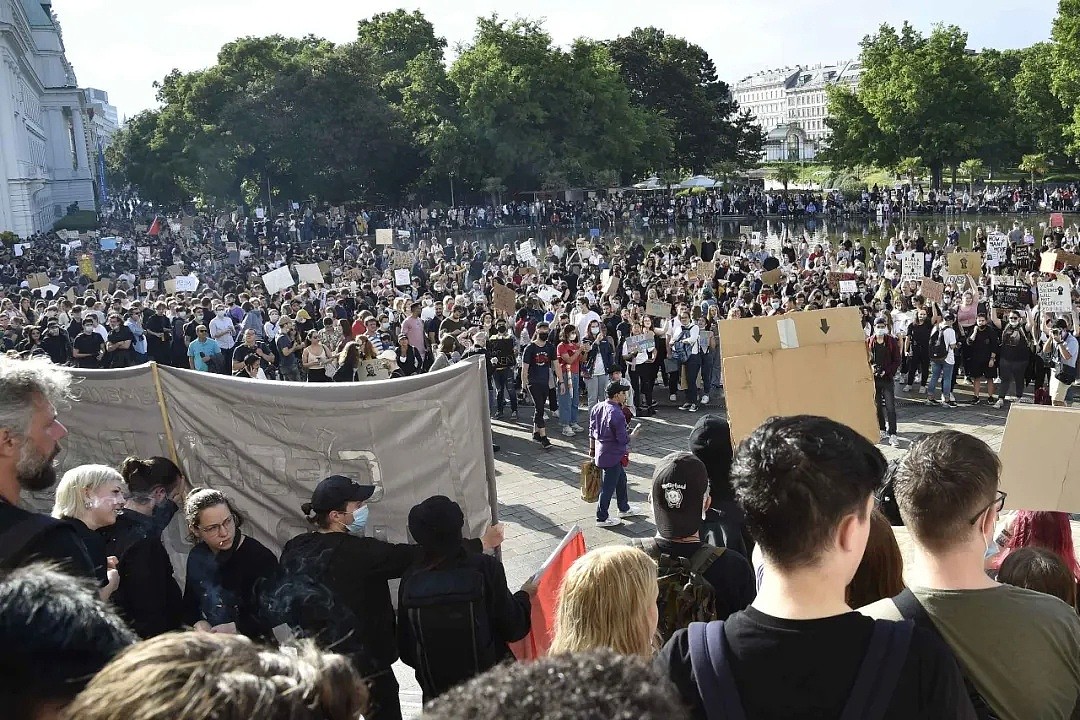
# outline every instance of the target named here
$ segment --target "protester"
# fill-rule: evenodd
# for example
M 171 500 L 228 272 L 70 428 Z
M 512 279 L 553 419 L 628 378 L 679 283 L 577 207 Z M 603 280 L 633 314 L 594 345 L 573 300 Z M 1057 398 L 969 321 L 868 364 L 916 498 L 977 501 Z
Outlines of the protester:
M 539 442 L 546 451 L 551 444 L 547 437 L 544 404 L 547 397 L 553 369 L 553 361 L 557 361 L 556 348 L 549 339 L 550 326 L 545 321 L 537 324 L 533 339 L 523 351 L 521 386 L 527 389 L 534 406 L 533 431 L 533 439 Z
M 0 575 L 0 681 L 0 706 L 8 720 L 52 720 L 63 717 L 82 718 L 78 713 L 65 713 L 65 708 L 97 673 L 119 652 L 138 640 L 109 604 L 99 598 L 98 587 L 89 579 L 72 577 L 47 564 L 32 564 Z
M 596 513 L 596 523 L 598 527 L 615 527 L 621 525 L 623 519 L 640 515 L 640 511 L 629 503 L 626 476 L 623 458 L 628 456 L 632 434 L 629 430 L 623 408 L 628 390 L 621 383 L 610 383 L 606 386 L 607 402 L 595 405 L 590 412 L 590 443 L 589 454 L 603 474 L 602 485 Z M 618 517 L 609 517 L 609 506 L 613 496 L 617 501 Z
M 887 442 L 894 447 L 898 446 L 895 388 L 895 376 L 901 365 L 901 355 L 898 341 L 889 334 L 887 323 L 884 318 L 879 317 L 874 320 L 874 335 L 866 343 L 875 385 L 875 403 L 882 442 Z
M 1077 580 L 1061 556 L 1045 548 L 1039 547 L 1023 547 L 1010 554 L 1001 564 L 997 576 L 998 582 L 1039 592 L 1057 597 L 1075 609 L 1077 598 Z
M 846 602 L 850 607 L 859 608 L 882 599 L 893 597 L 904 589 L 903 568 L 903 557 L 889 521 L 876 507 L 871 514 L 871 523 L 865 551 L 861 562 L 846 590 Z
M 1046 549 L 1059 555 L 1075 578 L 1080 582 L 1080 565 L 1076 557 L 1070 517 L 1068 513 L 1052 511 L 1037 511 L 1019 510 L 1015 514 L 997 541 L 1001 546 L 1001 552 L 993 557 L 990 562 L 991 569 L 997 569 L 1005 559 L 1016 550 L 1027 547 L 1037 547 Z
M 1052 323 L 1048 318 L 1047 322 L 1050 338 L 1044 343 L 1043 352 L 1051 354 L 1051 358 L 1054 365 L 1050 380 L 1050 395 L 1054 406 L 1064 406 L 1067 393 L 1072 384 L 1077 381 L 1077 360 L 1080 353 L 1080 344 L 1075 335 L 1069 332 L 1067 320 L 1059 319 Z
M 464 516 L 458 504 L 443 496 L 434 496 L 411 508 L 408 520 L 409 532 L 422 550 L 422 555 L 403 575 L 399 591 L 398 614 L 398 642 L 403 662 L 414 668 L 425 702 L 513 657 L 507 643 L 520 640 L 528 634 L 531 622 L 531 603 L 527 588 L 512 594 L 508 589 L 503 565 L 492 556 L 467 553 L 463 543 Z
M 913 445 L 908 455 L 900 462 L 893 480 L 898 504 L 913 545 L 912 563 L 905 574 L 911 591 L 869 606 L 861 611 L 873 617 L 914 619 L 917 625 L 933 628 L 950 646 L 971 685 L 977 705 L 984 703 L 995 717 L 1022 718 L 1037 716 L 1070 717 L 1080 698 L 1080 618 L 1073 609 L 1046 595 L 994 582 L 985 572 L 986 561 L 997 553 L 994 525 L 1007 497 L 998 488 L 1000 468 L 998 457 L 982 440 L 954 430 L 944 430 L 927 436 Z M 1001 672 L 1004 655 L 1026 658 L 1024 663 L 1010 663 L 1008 672 Z
M 706 704 L 721 704 L 748 717 L 814 718 L 871 716 L 864 703 L 874 697 L 885 718 L 933 717 L 966 719 L 974 716 L 955 662 L 932 634 L 900 624 L 880 624 L 853 612 L 845 601 L 846 590 L 861 561 L 869 533 L 873 496 L 887 467 L 880 451 L 851 429 L 824 418 L 797 416 L 769 419 L 738 446 L 731 475 L 750 530 L 765 561 L 763 583 L 751 607 L 728 618 L 726 622 L 697 623 L 675 633 L 656 659 L 657 667 L 673 680 L 696 718 L 707 718 Z M 890 646 L 896 660 L 885 665 Z M 860 670 L 866 662 L 868 676 Z
M 573 562 L 562 583 L 555 611 L 553 636 L 549 654 L 578 653 L 605 648 L 624 654 L 651 657 L 655 651 L 655 638 L 657 627 L 657 600 L 656 563 L 640 550 L 623 546 L 608 546 L 594 549 Z
M 344 657 L 321 650 L 309 641 L 272 650 L 258 645 L 245 638 L 189 632 L 168 634 L 136 644 L 120 653 L 89 682 L 69 708 L 69 717 L 84 720 L 150 720 L 167 717 L 183 720 L 241 720 L 252 718 L 267 720 L 354 720 L 364 712 L 367 700 L 365 686 Z
M 699 419 L 689 435 L 688 449 L 704 463 L 709 479 L 709 502 L 701 530 L 702 540 L 718 547 L 727 547 L 745 558 L 749 558 L 753 543 L 745 527 L 745 514 L 736 499 L 730 476 L 733 453 L 730 427 L 727 421 L 718 416 L 709 414 Z
M 124 507 L 127 488 L 120 473 L 107 465 L 83 465 L 67 471 L 61 479 L 57 488 L 51 516 L 71 525 L 87 550 L 100 586 L 102 600 L 108 600 L 116 590 L 120 581 L 117 557 L 105 555 L 105 540 L 96 530 L 113 525 Z

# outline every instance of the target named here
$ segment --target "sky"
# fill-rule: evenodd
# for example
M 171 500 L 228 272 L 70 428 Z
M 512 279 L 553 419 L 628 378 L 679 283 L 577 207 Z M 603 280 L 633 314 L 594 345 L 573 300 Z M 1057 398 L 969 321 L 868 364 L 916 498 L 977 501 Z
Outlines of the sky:
M 1057 4 L 1052 0 L 909 0 L 902 2 L 873 2 L 866 0 L 824 0 L 813 4 L 796 0 L 682 0 L 675 2 L 628 0 L 545 0 L 541 4 L 512 0 L 433 0 L 406 2 L 373 0 L 186 0 L 53 0 L 53 9 L 62 24 L 67 57 L 74 66 L 80 86 L 106 90 L 122 119 L 157 105 L 153 85 L 174 68 L 189 71 L 211 66 L 221 45 L 240 36 L 280 34 L 294 36 L 315 35 L 343 43 L 355 38 L 357 20 L 397 8 L 422 11 L 452 48 L 473 38 L 476 17 L 498 13 L 503 17 L 541 18 L 556 43 L 564 45 L 581 36 L 608 39 L 629 33 L 634 28 L 652 25 L 702 46 L 714 59 L 720 78 L 731 84 L 756 71 L 776 67 L 843 60 L 857 56 L 859 40 L 886 22 L 897 27 L 906 20 L 925 33 L 936 23 L 955 24 L 969 32 L 969 48 L 1017 48 L 1048 39 Z

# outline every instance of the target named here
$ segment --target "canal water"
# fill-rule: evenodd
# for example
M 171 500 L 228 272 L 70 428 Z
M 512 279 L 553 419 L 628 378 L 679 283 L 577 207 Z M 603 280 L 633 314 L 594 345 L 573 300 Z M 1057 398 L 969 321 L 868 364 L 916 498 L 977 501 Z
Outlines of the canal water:
M 883 220 L 871 217 L 833 219 L 726 218 L 712 224 L 645 225 L 640 222 L 624 223 L 614 226 L 604 223 L 598 228 L 603 238 L 610 239 L 614 237 L 641 239 L 647 247 L 659 242 L 688 237 L 699 240 L 707 233 L 718 239 L 739 237 L 741 227 L 747 226 L 758 232 L 779 235 L 786 229 L 789 236 L 801 238 L 805 232 L 816 238 L 826 238 L 835 247 L 845 233 L 852 242 L 877 243 L 882 247 L 903 230 L 910 234 L 917 228 L 929 242 L 937 240 L 943 244 L 951 225 L 960 232 L 960 247 L 970 247 L 978 227 L 1009 232 L 1015 219 L 1041 241 L 1042 227 L 1049 222 L 1049 214 L 1031 214 L 1023 216 L 991 214 L 987 215 L 937 216 L 898 216 Z M 517 243 L 531 239 L 538 245 L 545 245 L 552 240 L 564 241 L 589 236 L 593 230 L 588 227 L 534 227 L 522 226 L 454 233 L 456 240 L 477 241 L 488 248 Z

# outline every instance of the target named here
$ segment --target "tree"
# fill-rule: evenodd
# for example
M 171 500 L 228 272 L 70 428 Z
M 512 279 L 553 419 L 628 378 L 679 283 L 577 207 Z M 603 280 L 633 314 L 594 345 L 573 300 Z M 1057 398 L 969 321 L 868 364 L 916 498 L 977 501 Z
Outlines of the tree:
M 799 178 L 799 168 L 792 164 L 785 163 L 776 166 L 770 170 L 770 175 L 773 180 L 782 184 L 784 188 L 785 197 L 788 192 L 789 184 Z
M 896 174 L 902 176 L 907 177 L 910 185 L 915 186 L 917 178 L 925 172 L 926 168 L 920 157 L 911 157 L 910 156 L 901 159 L 893 168 Z
M 137 190 L 141 198 L 166 206 L 177 206 L 189 197 L 178 180 L 188 173 L 183 166 L 183 157 L 179 147 L 168 142 L 172 139 L 158 134 L 160 112 L 156 110 L 146 110 L 129 119 L 113 138 L 105 153 L 108 180 L 113 187 L 131 186 Z
M 1034 185 L 1036 176 L 1040 177 L 1044 175 L 1048 172 L 1049 166 L 1048 160 L 1045 153 L 1025 154 L 1019 165 L 1019 169 L 1030 174 L 1032 187 Z
M 900 152 L 917 157 L 930 169 L 932 186 L 939 189 L 944 168 L 972 156 L 988 135 L 986 102 L 992 95 L 984 77 L 980 74 L 966 48 L 967 35 L 955 26 L 936 26 L 926 38 L 905 22 L 900 31 L 883 24 L 876 35 L 865 37 L 861 44 L 863 71 L 856 94 L 837 88 L 829 92 L 830 126 L 833 132 L 827 155 L 830 161 L 847 166 L 858 163 L 892 166 L 898 161 Z
M 1038 43 L 1021 51 L 1021 61 L 1019 69 L 1012 81 L 1016 132 L 1020 152 L 1045 152 L 1051 158 L 1064 159 L 1071 154 L 1075 156 L 1080 149 L 1074 144 L 1070 146 L 1070 137 L 1076 137 L 1070 106 L 1065 105 L 1053 89 L 1056 64 L 1054 45 L 1045 43 Z
M 669 133 L 672 143 L 669 161 L 674 166 L 701 172 L 715 162 L 734 161 L 742 167 L 750 167 L 757 161 L 764 143 L 764 135 L 759 126 L 751 120 L 748 113 L 740 113 L 727 84 L 719 80 L 715 65 L 706 51 L 697 45 L 653 27 L 635 29 L 628 35 L 606 43 L 635 104 L 650 111 L 664 120 L 662 128 Z
M 985 164 L 978 158 L 965 160 L 960 163 L 959 167 L 961 175 L 967 178 L 973 184 L 975 180 L 986 177 L 987 172 Z
M 1064 108 L 1070 109 L 1071 119 L 1068 130 L 1070 138 L 1069 149 L 1074 155 L 1080 152 L 1080 94 L 1080 0 L 1058 0 L 1058 14 L 1052 24 L 1051 75 L 1051 85 L 1053 93 Z

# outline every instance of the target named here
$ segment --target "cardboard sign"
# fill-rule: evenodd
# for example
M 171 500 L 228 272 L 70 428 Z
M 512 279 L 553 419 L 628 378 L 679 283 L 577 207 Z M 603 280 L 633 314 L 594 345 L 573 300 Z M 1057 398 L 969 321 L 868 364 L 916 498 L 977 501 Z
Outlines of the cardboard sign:
M 175 278 L 180 275 L 183 271 L 181 265 L 177 264 L 167 266 L 167 271 L 170 276 Z
M 401 269 L 411 269 L 415 262 L 413 253 L 409 251 L 404 251 L 392 249 L 388 249 L 383 252 L 387 255 L 389 267 L 394 270 Z
M 939 303 L 943 302 L 944 283 L 934 281 L 929 278 L 922 278 L 920 293 L 926 300 Z
M 986 263 L 988 267 L 997 267 L 1007 261 L 1008 237 L 1002 234 L 997 234 L 987 237 L 987 246 Z
M 262 275 L 262 280 L 268 292 L 272 295 L 294 285 L 295 281 L 288 267 L 283 266 Z
M 749 237 L 753 232 L 753 227 L 751 226 L 740 225 L 739 232 L 740 236 Z
M 79 256 L 78 263 L 80 274 L 86 277 L 92 281 L 95 281 L 99 278 L 93 258 L 89 254 L 84 254 Z
M 1040 272 L 1048 273 L 1059 272 L 1066 267 L 1080 267 L 1080 255 L 1060 251 L 1056 252 L 1047 252 L 1042 254 L 1039 269 Z
M 654 350 L 656 342 L 656 337 L 654 333 L 644 333 L 646 334 L 628 337 L 625 341 L 625 346 L 628 351 L 632 353 L 636 353 Z
M 310 264 L 300 264 L 296 266 L 297 276 L 300 282 L 304 282 L 312 284 L 320 284 L 324 283 L 324 275 L 321 271 L 320 267 L 315 262 Z
M 1056 313 L 1068 313 L 1072 311 L 1071 284 L 1062 277 L 1054 281 L 1038 283 L 1038 297 L 1040 308 L 1043 312 Z
M 390 373 L 386 366 L 385 361 L 378 359 L 373 360 L 362 360 L 357 367 L 356 380 L 360 382 L 386 380 L 390 379 Z
M 394 272 L 394 279 L 395 285 L 401 287 L 410 285 L 411 281 L 410 272 L 408 269 L 396 269 Z
M 999 453 L 1002 469 L 999 488 L 1008 493 L 1008 506 L 1012 509 L 1073 512 L 1080 512 L 1080 410 L 1066 408 L 1015 404 L 1010 409 Z
M 946 261 L 947 273 L 954 276 L 965 275 L 977 278 L 981 277 L 982 273 L 982 254 L 977 252 L 956 252 L 946 255 Z
M 865 338 L 858 309 L 846 307 L 812 312 L 798 312 L 779 317 L 724 320 L 718 326 L 729 417 L 733 442 L 738 443 L 769 417 L 808 414 L 824 416 L 845 424 L 876 443 L 879 436 L 874 400 L 875 386 L 867 360 Z
M 111 288 L 111 280 L 107 279 L 103 279 L 94 283 L 93 286 L 98 293 L 102 295 L 110 292 Z
M 513 316 L 516 310 L 516 299 L 517 295 L 513 289 L 505 285 L 495 284 L 492 290 L 492 306 L 494 310 L 502 312 L 508 316 Z
M 764 272 L 761 275 L 761 279 L 764 285 L 769 286 L 778 284 L 782 279 L 782 273 L 781 269 L 777 268 L 776 269 Z
M 49 276 L 45 273 L 35 273 L 28 276 L 27 280 L 29 288 L 34 289 L 48 285 L 50 282 Z
M 1032 295 L 1029 287 L 1021 285 L 1003 284 L 996 284 L 992 290 L 992 297 L 993 305 L 998 308 L 1011 310 L 1016 309 L 1026 309 L 1032 307 Z
M 716 269 L 716 260 L 711 261 L 702 261 L 697 264 L 688 276 L 692 279 L 697 278 L 707 282 L 711 281 L 715 277 Z
M 394 231 L 391 229 L 376 229 L 376 245 L 389 246 L 393 245 L 394 237 Z
M 901 281 L 918 281 L 925 275 L 925 253 L 914 251 L 905 251 L 902 256 L 902 260 Z
M 854 280 L 841 280 L 839 283 L 839 292 L 842 294 L 856 294 L 858 291 L 857 282 Z
M 175 279 L 168 279 L 164 281 L 164 288 L 167 294 L 172 295 L 177 292 Z
M 199 284 L 199 279 L 194 275 L 183 276 L 177 277 L 175 286 L 178 292 L 193 292 L 197 291 Z
M 646 314 L 651 317 L 657 317 L 663 319 L 670 319 L 672 307 L 669 303 L 658 301 L 649 301 L 646 305 Z

